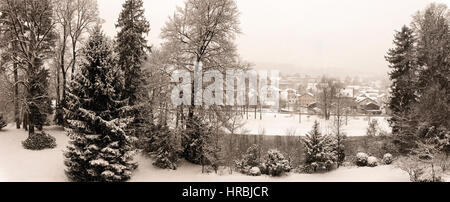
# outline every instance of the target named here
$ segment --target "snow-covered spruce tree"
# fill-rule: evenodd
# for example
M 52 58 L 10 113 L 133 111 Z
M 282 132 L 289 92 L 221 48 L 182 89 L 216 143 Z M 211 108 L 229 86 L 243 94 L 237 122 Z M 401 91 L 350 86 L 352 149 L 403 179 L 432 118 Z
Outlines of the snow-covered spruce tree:
M 391 89 L 391 96 L 388 105 L 392 112 L 392 117 L 389 121 L 396 139 L 395 141 L 402 151 L 406 151 L 414 146 L 414 124 L 411 120 L 412 106 L 416 101 L 416 84 L 417 80 L 416 76 L 417 68 L 417 60 L 415 44 L 416 42 L 413 32 L 413 30 L 406 26 L 403 26 L 400 31 L 397 32 L 394 37 L 394 47 L 388 51 L 386 58 L 390 65 L 391 71 L 389 75 L 392 82 Z
M 305 148 L 305 157 L 306 169 L 310 172 L 325 171 L 330 170 L 337 160 L 337 156 L 332 139 L 328 136 L 324 135 L 320 132 L 319 123 L 316 121 L 313 126 L 312 131 L 308 134 L 306 136 L 303 140 Z
M 143 61 L 146 60 L 147 50 L 151 50 L 147 43 L 146 36 L 150 30 L 149 22 L 146 20 L 142 0 L 126 0 L 124 4 L 117 23 L 116 26 L 119 30 L 116 38 L 117 42 L 115 49 L 118 55 L 118 64 L 124 73 L 125 82 L 125 86 L 122 97 L 129 99 L 129 105 L 133 107 L 130 113 L 134 118 L 134 120 L 126 130 L 127 134 L 137 137 L 141 139 L 145 133 L 148 133 L 151 126 L 148 119 L 148 108 L 150 108 L 142 103 L 148 103 L 149 98 L 147 88 L 148 83 L 145 79 L 142 68 Z
M 159 167 L 159 168 L 177 170 L 177 163 L 179 158 L 179 154 L 182 148 L 176 148 L 176 141 L 174 137 L 174 133 L 170 130 L 168 126 L 155 125 L 152 128 L 153 133 L 152 138 L 153 139 L 152 143 L 152 147 L 155 152 L 150 152 L 155 154 L 155 159 L 152 165 Z
M 109 182 L 124 181 L 129 179 L 133 171 L 138 165 L 132 161 L 134 152 L 132 145 L 133 138 L 129 136 L 124 132 L 124 128 L 132 121 L 132 118 L 125 116 L 130 108 L 126 99 L 121 99 L 121 92 L 123 89 L 123 76 L 121 71 L 115 63 L 110 41 L 103 34 L 99 25 L 91 35 L 86 46 L 83 50 L 83 61 L 80 67 L 80 72 L 76 74 L 74 80 L 70 83 L 68 95 L 66 113 L 69 126 L 71 130 L 69 134 L 71 138 L 70 144 L 64 154 L 66 158 L 65 163 L 67 167 L 66 173 L 69 178 L 74 181 L 105 181 Z

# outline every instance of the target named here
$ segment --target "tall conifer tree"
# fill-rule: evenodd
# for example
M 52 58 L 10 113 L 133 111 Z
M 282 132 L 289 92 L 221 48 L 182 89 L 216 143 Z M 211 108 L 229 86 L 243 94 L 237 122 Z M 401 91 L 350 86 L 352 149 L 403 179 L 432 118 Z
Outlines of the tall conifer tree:
M 413 32 L 409 27 L 403 25 L 402 29 L 395 34 L 393 43 L 395 48 L 390 49 L 385 59 L 389 62 L 391 70 L 390 74 L 390 78 L 392 82 L 391 89 L 391 96 L 389 102 L 389 107 L 392 111 L 392 117 L 390 120 L 390 125 L 392 126 L 393 132 L 397 136 L 397 141 L 403 150 L 412 146 L 411 143 L 414 143 L 413 137 L 414 131 L 411 126 L 414 125 L 413 118 L 412 107 L 416 100 L 416 95 L 417 81 L 416 77 L 417 67 L 417 59 L 415 48 L 415 40 Z
M 144 60 L 146 59 L 147 52 L 150 48 L 147 44 L 146 36 L 150 30 L 150 26 L 144 15 L 143 2 L 142 0 L 127 0 L 124 4 L 117 23 L 116 26 L 119 30 L 117 37 L 117 42 L 116 51 L 118 55 L 118 64 L 124 73 L 125 81 L 125 87 L 123 93 L 123 97 L 129 99 L 129 104 L 134 107 L 132 113 L 134 117 L 134 121 L 127 130 L 127 133 L 140 138 L 145 133 L 145 129 L 149 127 L 148 115 L 144 103 L 148 101 L 148 93 L 146 90 L 147 83 L 143 75 L 142 65 Z
M 120 93 L 123 91 L 123 74 L 119 67 L 117 66 L 113 56 L 113 50 L 110 43 L 101 31 L 99 26 L 91 36 L 87 44 L 83 51 L 84 57 L 83 63 L 80 67 L 80 71 L 71 83 L 69 88 L 66 113 L 71 130 L 70 134 L 71 138 L 70 144 L 68 150 L 65 154 L 66 159 L 65 164 L 68 167 L 66 171 L 69 178 L 74 181 L 125 181 L 129 179 L 136 165 L 132 160 L 134 151 L 131 143 L 133 139 L 123 130 L 133 119 L 126 116 L 130 109 L 128 105 L 127 99 L 123 99 Z

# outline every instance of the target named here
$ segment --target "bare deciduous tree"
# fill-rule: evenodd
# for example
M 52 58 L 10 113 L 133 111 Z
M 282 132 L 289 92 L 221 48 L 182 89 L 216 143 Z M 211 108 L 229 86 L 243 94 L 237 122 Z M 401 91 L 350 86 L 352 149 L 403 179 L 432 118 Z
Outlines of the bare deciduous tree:
M 77 58 L 76 60 L 77 54 L 77 46 L 82 38 L 83 34 L 90 30 L 89 28 L 99 22 L 97 0 L 73 0 L 72 6 L 74 10 L 72 20 L 70 20 L 68 25 L 70 38 L 71 38 L 72 52 L 72 61 L 71 78 L 73 78 L 74 72 L 76 68 Z

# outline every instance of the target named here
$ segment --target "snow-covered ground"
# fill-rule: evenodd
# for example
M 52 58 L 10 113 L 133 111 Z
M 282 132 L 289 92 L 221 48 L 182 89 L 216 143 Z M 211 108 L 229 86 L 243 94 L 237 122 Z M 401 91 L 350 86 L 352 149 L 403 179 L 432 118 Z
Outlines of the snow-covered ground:
M 323 133 L 331 133 L 333 129 L 333 117 L 328 121 L 325 120 L 318 116 L 314 116 L 302 115 L 300 124 L 298 115 L 283 114 L 275 113 L 263 113 L 263 118 L 261 121 L 259 113 L 257 113 L 257 119 L 255 119 L 254 114 L 250 112 L 248 121 L 244 115 L 244 119 L 246 122 L 244 129 L 247 134 L 257 135 L 262 134 L 263 130 L 265 135 L 280 135 L 282 136 L 287 135 L 287 131 L 295 131 L 295 136 L 303 136 L 311 130 L 315 120 L 319 121 Z M 344 130 L 348 136 L 365 136 L 369 121 L 367 117 L 357 116 L 355 117 L 348 117 L 347 127 L 344 124 Z M 386 131 L 391 131 L 391 130 L 386 117 L 371 117 L 371 119 L 376 119 L 378 122 L 381 130 Z M 345 123 L 345 116 L 344 121 Z
M 140 165 L 131 181 L 136 182 L 221 182 L 409 182 L 409 175 L 405 172 L 397 168 L 390 166 L 381 166 L 373 168 L 366 167 L 362 168 L 353 167 L 349 168 L 341 168 L 334 171 L 322 174 L 301 174 L 291 173 L 285 176 L 280 177 L 260 176 L 256 177 L 243 175 L 235 172 L 231 175 L 226 170 L 219 172 L 219 174 L 212 173 L 208 174 L 202 174 L 200 166 L 195 165 L 185 162 L 182 163 L 179 169 L 174 171 L 158 169 L 151 165 L 151 160 L 143 157 L 139 156 Z
M 191 164 L 186 162 L 182 162 L 178 170 L 173 171 L 155 168 L 152 164 L 152 160 L 141 155 L 135 157 L 139 164 L 139 167 L 134 174 L 131 180 L 133 182 L 169 182 L 173 181 L 202 182 L 233 182 L 237 181 L 260 182 L 270 182 L 274 181 L 293 182 L 356 181 L 368 182 L 389 181 L 401 182 L 410 180 L 408 174 L 399 169 L 392 166 L 382 166 L 374 168 L 343 168 L 324 174 L 315 174 L 311 175 L 303 174 L 290 174 L 286 176 L 277 178 L 265 176 L 255 177 L 246 176 L 236 173 L 230 175 L 224 171 L 218 174 L 202 174 L 200 166 Z M 37 151 L 30 151 L 22 148 L 21 141 L 25 140 L 27 136 L 26 132 L 22 130 L 16 130 L 12 124 L 0 132 L 0 181 L 16 181 L 23 182 L 30 181 L 34 182 L 37 181 L 42 182 L 49 181 L 54 182 L 67 181 L 64 172 L 65 167 L 63 163 L 63 150 L 68 143 L 68 138 L 62 129 L 55 127 L 49 127 L 44 129 L 57 139 L 57 148 L 49 150 Z

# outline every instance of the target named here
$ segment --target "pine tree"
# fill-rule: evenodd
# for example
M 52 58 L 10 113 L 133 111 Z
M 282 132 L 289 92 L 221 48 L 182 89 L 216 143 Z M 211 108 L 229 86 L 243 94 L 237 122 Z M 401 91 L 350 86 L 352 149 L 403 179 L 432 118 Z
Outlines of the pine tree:
M 395 46 L 394 48 L 389 50 L 386 60 L 390 63 L 389 67 L 393 70 L 390 73 L 390 79 L 392 80 L 391 93 L 391 97 L 389 103 L 389 107 L 392 111 L 392 118 L 389 120 L 395 135 L 401 134 L 407 129 L 404 128 L 405 124 L 402 122 L 407 114 L 411 112 L 411 107 L 416 99 L 415 90 L 416 92 L 415 73 L 417 69 L 417 64 L 414 43 L 415 45 L 415 40 L 412 29 L 404 25 L 401 30 L 395 34 L 395 38 L 393 42 Z
M 122 73 L 115 63 L 112 49 L 110 43 L 101 31 L 100 27 L 97 27 L 95 31 L 90 37 L 86 46 L 83 50 L 84 58 L 83 62 L 80 67 L 80 73 L 78 73 L 70 84 L 68 95 L 66 114 L 71 130 L 69 134 L 71 138 L 70 144 L 68 150 L 65 154 L 66 159 L 65 164 L 67 167 L 66 173 L 69 178 L 74 181 L 125 181 L 129 179 L 133 171 L 138 165 L 132 161 L 134 151 L 132 145 L 133 138 L 127 135 L 123 129 L 133 120 L 126 115 L 130 107 L 129 107 L 126 99 L 121 98 L 121 93 L 123 89 L 123 77 Z
M 306 157 L 305 162 L 310 169 L 314 172 L 321 170 L 329 170 L 337 160 L 337 156 L 335 152 L 332 139 L 329 136 L 321 134 L 318 121 L 316 121 L 313 126 L 312 131 L 308 134 L 306 136 L 303 140 L 305 147 L 305 155 Z
M 124 73 L 125 81 L 125 87 L 123 93 L 124 98 L 128 98 L 130 106 L 134 108 L 131 113 L 134 117 L 134 121 L 127 129 L 127 133 L 137 137 L 141 137 L 148 132 L 148 127 L 151 125 L 148 120 L 148 112 L 146 110 L 147 107 L 141 104 L 148 102 L 148 91 L 146 91 L 146 86 L 148 84 L 143 75 L 142 65 L 147 53 L 146 51 L 150 49 L 147 43 L 146 36 L 150 30 L 150 26 L 144 15 L 143 2 L 142 0 L 126 0 L 124 4 L 115 28 L 120 28 L 117 37 L 117 42 L 116 51 L 118 55 L 118 64 Z

